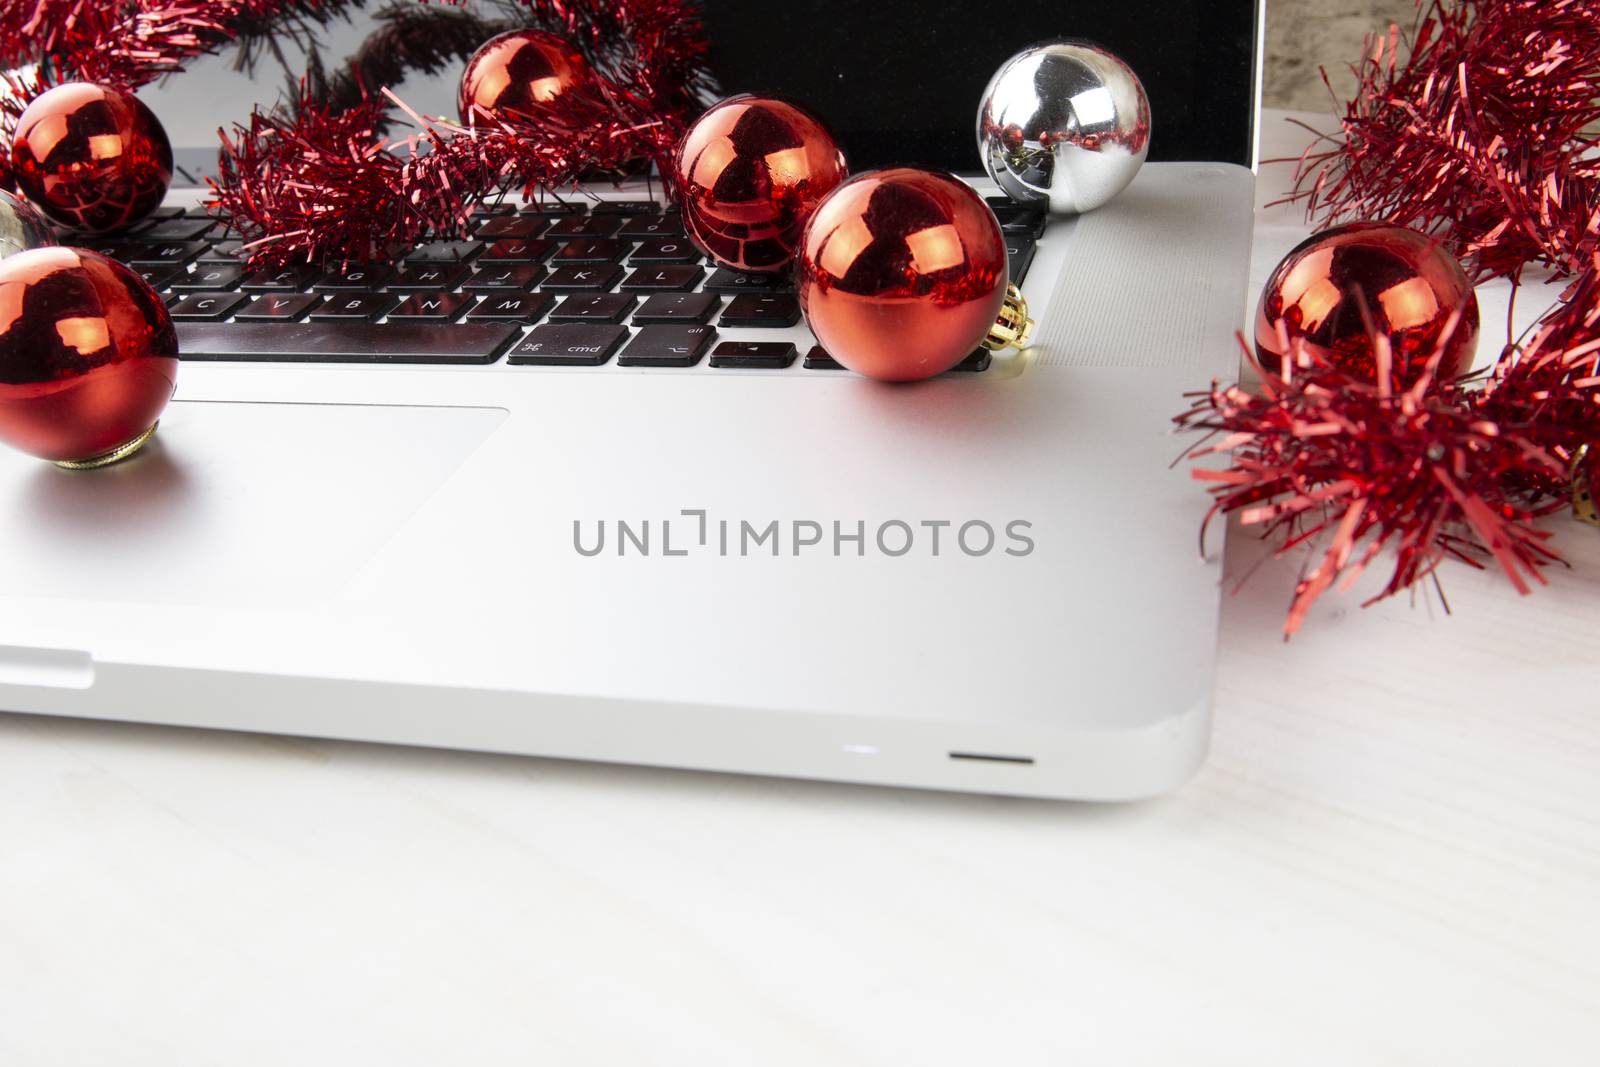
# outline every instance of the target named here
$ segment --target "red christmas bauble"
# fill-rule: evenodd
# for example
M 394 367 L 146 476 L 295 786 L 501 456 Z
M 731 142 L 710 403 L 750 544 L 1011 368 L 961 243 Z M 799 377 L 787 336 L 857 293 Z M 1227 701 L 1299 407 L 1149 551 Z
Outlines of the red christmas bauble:
M 177 337 L 161 297 L 131 269 L 92 251 L 54 247 L 25 251 L 0 261 L 0 440 L 41 459 L 78 465 L 114 456 L 146 439 L 173 394 L 178 364 Z
M 724 100 L 706 111 L 684 135 L 674 154 L 673 168 L 686 230 L 693 241 L 719 264 L 739 271 L 774 272 L 790 265 L 807 219 L 818 204 L 846 178 L 848 171 L 842 152 L 824 125 L 803 110 L 785 101 L 743 94 Z
M 582 54 L 566 39 L 544 31 L 528 29 L 511 31 L 494 37 L 479 48 L 468 61 L 460 85 L 458 105 L 463 123 L 484 122 L 484 116 L 494 120 L 536 115 L 539 108 L 568 93 L 583 90 L 592 85 L 593 72 Z
M 824 349 L 839 363 L 866 376 L 887 381 L 912 381 L 945 372 L 975 351 L 994 327 L 1006 297 L 1008 274 L 1006 247 L 996 215 L 971 187 L 947 174 L 911 168 L 896 168 L 863 173 L 844 183 L 815 210 L 806 226 L 797 259 L 799 298 L 808 323 Z
M 173 155 L 166 133 L 150 109 L 131 94 L 88 83 L 67 83 L 41 94 L 24 110 L 17 123 L 12 149 L 16 186 L 36 207 L 61 225 L 99 234 L 121 229 L 143 220 L 161 203 L 172 180 Z
M 1390 339 L 1395 379 L 1403 386 L 1415 382 L 1438 347 L 1451 316 L 1459 312 L 1460 320 L 1445 344 L 1434 381 L 1453 379 L 1469 370 L 1476 351 L 1479 328 L 1479 311 L 1475 290 L 1456 259 L 1431 237 L 1403 227 L 1371 223 L 1352 223 L 1317 233 L 1291 251 L 1268 278 L 1258 306 L 1255 334 L 1257 356 L 1266 370 L 1280 372 L 1284 357 L 1299 344 L 1355 378 L 1371 380 L 1376 370 L 1374 333 Z

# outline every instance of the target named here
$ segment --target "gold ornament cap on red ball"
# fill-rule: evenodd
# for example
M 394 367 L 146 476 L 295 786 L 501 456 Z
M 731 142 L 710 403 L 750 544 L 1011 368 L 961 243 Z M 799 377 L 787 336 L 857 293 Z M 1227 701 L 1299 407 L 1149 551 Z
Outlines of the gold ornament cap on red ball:
M 33 100 L 18 118 L 11 153 L 16 186 L 33 206 L 57 223 L 83 232 L 102 233 L 123 229 L 146 218 L 162 201 L 172 181 L 173 155 L 165 130 L 147 106 L 128 92 L 77 81 L 52 88 Z
M 149 440 L 172 395 L 178 369 L 178 343 L 171 319 L 160 296 L 132 269 L 91 251 L 68 248 L 46 248 L 23 252 L 0 261 L 0 442 L 73 470 L 106 466 L 131 456 Z
M 885 381 L 915 381 L 948 371 L 982 346 L 993 349 L 1026 345 L 1032 324 L 1020 290 L 1008 284 L 1007 246 L 994 213 L 975 190 L 951 174 L 903 167 L 866 172 L 845 182 L 820 205 L 807 223 L 797 261 L 797 289 L 806 320 L 824 349 L 835 361 L 865 376 Z
M 463 74 L 458 95 L 458 107 L 462 122 L 472 126 L 485 121 L 535 117 L 540 109 L 570 93 L 586 91 L 593 83 L 592 67 L 572 43 L 559 35 L 535 29 L 519 29 L 500 34 L 481 45 L 468 61 Z
M 790 267 L 810 213 L 849 175 L 845 159 L 833 136 L 820 121 L 800 107 L 780 99 L 745 94 L 731 97 L 709 108 L 686 132 L 675 150 L 672 172 L 686 232 L 696 245 L 723 267 L 744 272 L 777 272 Z
M 1475 290 L 1457 260 L 1433 238 L 1405 227 L 1363 222 L 1334 227 L 1314 235 L 1293 249 L 1270 275 L 1258 304 L 1255 332 L 1256 355 L 1265 370 L 1280 372 L 1284 359 L 1299 347 L 1355 378 L 1371 382 L 1376 372 L 1375 335 L 1389 338 L 1395 379 L 1403 387 L 1415 383 L 1440 345 L 1443 349 L 1433 383 L 1457 378 L 1472 367 L 1479 333 L 1479 309 Z M 1458 317 L 1452 334 L 1444 336 L 1453 315 Z
M 1579 448 L 1573 458 L 1571 469 L 1572 506 L 1574 517 L 1585 524 L 1600 527 L 1600 504 L 1596 498 L 1596 492 L 1600 487 L 1597 477 L 1600 473 L 1600 448 L 1587 443 Z

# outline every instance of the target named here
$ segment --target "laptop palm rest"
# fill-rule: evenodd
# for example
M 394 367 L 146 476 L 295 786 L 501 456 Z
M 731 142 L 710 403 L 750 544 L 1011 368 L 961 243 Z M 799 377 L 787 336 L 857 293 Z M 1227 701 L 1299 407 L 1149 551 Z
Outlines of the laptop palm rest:
M 427 407 L 179 401 L 169 407 L 156 438 L 137 456 L 115 467 L 95 472 L 69 472 L 9 451 L 0 454 L 0 559 L 27 560 L 27 567 L 0 568 L 0 597 L 44 597 L 149 603 L 300 607 L 330 599 L 507 419 L 505 410 L 482 407 Z

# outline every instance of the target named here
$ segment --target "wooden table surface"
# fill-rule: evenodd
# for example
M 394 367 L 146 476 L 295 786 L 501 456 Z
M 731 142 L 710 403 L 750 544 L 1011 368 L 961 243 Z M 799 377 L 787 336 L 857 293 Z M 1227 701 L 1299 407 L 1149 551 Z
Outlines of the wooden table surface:
M 1359 610 L 1356 596 L 1330 597 L 1291 645 L 1278 632 L 1296 563 L 1269 564 L 1225 607 L 1213 757 L 1176 797 L 1125 807 L 1066 805 L 0 715 L 0 1065 L 372 1064 L 1014 1065 L 1568 1065 L 1593 1062 L 1600 1044 L 1600 532 L 1558 518 L 1550 524 L 1575 565 L 1531 598 L 1459 566 L 1445 576 L 1452 615 L 1430 597 Z M 1253 271 L 1256 286 L 1306 227 L 1293 210 L 1262 210 Z M 1260 547 L 1235 530 L 1227 548 L 1234 574 L 1256 562 Z M 1266 155 L 1296 147 L 1294 131 L 1269 115 Z M 1488 353 L 1506 298 L 1492 287 L 1484 293 Z M 1261 200 L 1284 189 L 1283 168 L 1265 167 Z

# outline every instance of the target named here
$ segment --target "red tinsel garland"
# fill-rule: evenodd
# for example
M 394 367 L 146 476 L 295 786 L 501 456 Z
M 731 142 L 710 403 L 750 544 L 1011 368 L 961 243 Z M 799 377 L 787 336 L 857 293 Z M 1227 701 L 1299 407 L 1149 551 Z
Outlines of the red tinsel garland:
M 1 126 L 9 126 L 32 99 L 50 87 L 71 80 L 89 81 L 128 91 L 182 68 L 185 62 L 229 43 L 246 27 L 293 17 L 316 18 L 319 12 L 344 0 L 34 0 L 7 4 L 0 11 L 0 69 L 33 64 L 33 71 L 9 76 L 9 93 L 0 95 Z
M 1337 137 L 1324 137 L 1299 159 L 1294 195 L 1317 221 L 1380 220 L 1437 234 L 1477 277 L 1506 276 L 1516 285 L 1531 264 L 1578 278 L 1522 344 L 1509 347 L 1487 378 L 1436 383 L 1432 373 L 1407 391 L 1392 382 L 1381 336 L 1379 366 L 1371 380 L 1358 380 L 1301 351 L 1281 377 L 1261 370 L 1262 393 L 1215 385 L 1176 420 L 1181 428 L 1222 435 L 1190 453 L 1194 460 L 1231 452 L 1226 468 L 1194 470 L 1215 496 L 1212 515 L 1238 513 L 1282 554 L 1301 549 L 1315 553 L 1291 603 L 1285 635 L 1298 631 L 1315 599 L 1336 585 L 1349 585 L 1387 549 L 1394 567 L 1375 600 L 1412 587 L 1452 557 L 1480 567 L 1492 559 L 1520 591 L 1529 592 L 1543 565 L 1560 559 L 1533 521 L 1564 508 L 1571 499 L 1574 464 L 1600 437 L 1600 147 L 1600 0 L 1419 0 L 1415 31 L 1370 38 Z
M 1349 586 L 1385 549 L 1393 549 L 1393 571 L 1375 600 L 1393 595 L 1433 575 L 1444 559 L 1458 559 L 1479 567 L 1491 558 L 1522 593 L 1530 591 L 1542 565 L 1561 559 L 1532 520 L 1564 508 L 1569 497 L 1573 461 L 1582 446 L 1600 439 L 1600 263 L 1598 256 L 1564 299 L 1537 325 L 1528 343 L 1505 354 L 1488 380 L 1433 381 L 1437 360 L 1414 386 L 1401 390 L 1391 378 L 1387 340 L 1377 335 L 1378 367 L 1371 381 L 1354 379 L 1302 348 L 1280 376 L 1262 369 L 1246 345 L 1245 356 L 1263 380 L 1261 393 L 1216 384 L 1175 420 L 1181 429 L 1207 431 L 1219 437 L 1188 454 L 1194 460 L 1231 452 L 1227 468 L 1196 468 L 1194 478 L 1212 484 L 1212 516 L 1238 513 L 1245 524 L 1259 526 L 1281 556 L 1302 548 L 1320 555 L 1297 585 L 1284 633 L 1293 635 L 1318 597 L 1337 585 Z
M 699 108 L 695 97 L 706 47 L 697 4 L 684 0 L 591 0 L 583 5 L 551 0 L 526 0 L 534 24 L 562 33 L 584 50 L 598 74 L 593 91 L 563 94 L 534 115 L 468 127 L 411 114 L 422 131 L 391 145 L 377 134 L 387 107 L 400 105 L 393 95 L 335 114 L 304 98 L 295 112 L 257 112 L 225 142 L 222 168 L 214 186 L 214 204 L 248 239 L 252 265 L 270 268 L 305 261 L 367 261 L 428 236 L 445 237 L 463 234 L 475 204 L 513 189 L 529 196 L 573 184 L 594 171 L 620 171 L 636 159 L 651 159 L 662 165 Z
M 1600 3 L 1595 0 L 1418 0 L 1419 21 L 1406 46 L 1399 29 L 1368 40 L 1365 56 L 1354 69 L 1360 84 L 1341 121 L 1342 137 L 1323 139 L 1325 151 L 1314 145 L 1300 161 L 1293 200 L 1305 200 L 1310 217 L 1323 220 L 1378 219 L 1439 234 L 1475 275 L 1517 277 L 1528 264 L 1542 264 L 1561 276 L 1581 271 L 1600 239 L 1600 157 L 1596 156 L 1595 124 L 1600 121 Z
M 706 47 L 698 4 L 690 0 L 524 0 L 530 23 L 564 35 L 585 52 L 598 76 L 587 92 L 566 94 L 537 115 L 466 128 L 413 115 L 421 131 L 390 145 L 381 138 L 393 97 L 371 95 L 353 108 L 327 109 L 307 94 L 292 107 L 256 112 L 225 141 L 214 204 L 251 242 L 253 265 L 270 268 L 292 262 L 367 260 L 427 236 L 458 236 L 478 200 L 513 189 L 529 194 L 574 183 L 593 171 L 618 171 L 639 158 L 663 162 L 698 108 Z M 33 70 L 11 76 L 0 106 L 0 132 L 11 125 L 34 97 L 65 80 L 87 80 L 130 91 L 250 31 L 321 21 L 357 0 L 33 0 L 0 8 L 0 65 L 34 64 Z M 0 185 L 7 184 L 8 166 L 0 153 Z

